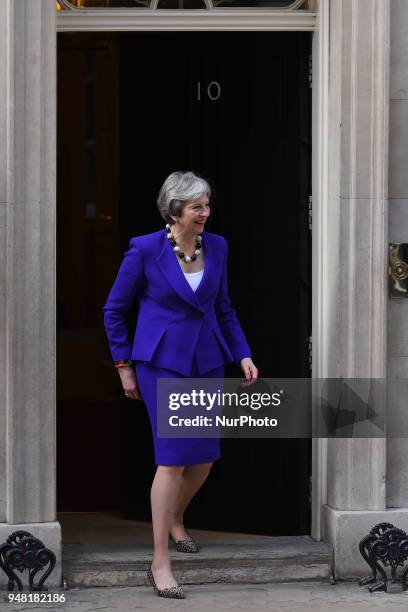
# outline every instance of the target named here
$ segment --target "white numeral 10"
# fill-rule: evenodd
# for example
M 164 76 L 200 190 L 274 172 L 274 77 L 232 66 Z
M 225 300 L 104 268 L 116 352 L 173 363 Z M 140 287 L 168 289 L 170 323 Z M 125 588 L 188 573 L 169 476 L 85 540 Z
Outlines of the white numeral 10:
M 210 100 L 214 101 L 219 99 L 221 95 L 221 88 L 220 84 L 216 81 L 212 81 L 208 84 L 207 88 L 207 92 L 206 90 L 207 95 Z M 197 100 L 201 102 L 201 83 L 199 80 L 197 83 Z

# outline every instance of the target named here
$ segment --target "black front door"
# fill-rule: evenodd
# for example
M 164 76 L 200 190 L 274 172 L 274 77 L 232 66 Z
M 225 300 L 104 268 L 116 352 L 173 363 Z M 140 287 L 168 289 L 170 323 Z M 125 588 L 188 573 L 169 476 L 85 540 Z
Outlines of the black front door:
M 160 184 L 173 170 L 192 170 L 213 181 L 212 217 L 206 229 L 225 236 L 229 244 L 229 282 L 231 299 L 250 344 L 261 377 L 309 377 L 308 340 L 311 328 L 311 237 L 308 225 L 308 200 L 311 178 L 311 98 L 308 77 L 310 33 L 200 32 L 121 34 L 119 38 L 120 56 L 120 126 L 121 250 L 126 251 L 130 237 L 164 228 L 155 203 Z M 186 519 L 189 526 L 278 535 L 306 534 L 310 532 L 309 484 L 311 469 L 311 441 L 306 439 L 223 439 L 223 461 L 215 462 L 210 476 L 189 507 Z M 122 403 L 122 509 L 129 518 L 149 518 L 149 491 L 154 468 L 150 430 L 145 411 L 127 401 Z M 226 376 L 240 377 L 240 369 L 233 366 L 227 369 Z

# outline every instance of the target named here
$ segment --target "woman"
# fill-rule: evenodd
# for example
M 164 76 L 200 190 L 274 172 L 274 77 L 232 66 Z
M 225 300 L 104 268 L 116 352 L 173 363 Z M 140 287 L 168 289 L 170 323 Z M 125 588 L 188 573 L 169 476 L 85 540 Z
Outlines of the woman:
M 203 230 L 210 213 L 209 199 L 212 192 L 207 181 L 191 172 L 173 172 L 164 182 L 157 201 L 160 214 L 167 223 L 166 228 L 153 233 L 132 238 L 104 308 L 104 322 L 112 357 L 118 370 L 126 397 L 136 400 L 143 399 L 147 408 L 152 429 L 157 470 L 152 484 L 151 500 L 154 541 L 154 555 L 148 576 L 158 596 L 184 598 L 184 593 L 172 574 L 168 546 L 169 533 L 179 552 L 197 552 L 198 548 L 183 526 L 183 514 L 188 504 L 207 478 L 214 460 L 221 458 L 219 438 L 191 439 L 157 437 L 156 386 L 158 378 L 192 377 L 223 378 L 225 363 L 239 363 L 247 381 L 256 380 L 258 372 L 251 358 L 251 352 L 228 296 L 227 279 L 227 244 L 225 238 Z M 139 313 L 133 343 L 130 342 L 126 321 L 128 314 L 136 298 L 139 302 Z

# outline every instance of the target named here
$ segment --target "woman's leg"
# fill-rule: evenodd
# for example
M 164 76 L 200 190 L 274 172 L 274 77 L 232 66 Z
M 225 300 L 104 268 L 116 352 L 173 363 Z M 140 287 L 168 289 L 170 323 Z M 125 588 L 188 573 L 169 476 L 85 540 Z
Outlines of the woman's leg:
M 186 466 L 182 474 L 181 485 L 179 488 L 178 495 L 173 508 L 173 513 L 170 520 L 170 532 L 172 536 L 176 541 L 181 540 L 188 539 L 188 535 L 183 526 L 183 516 L 184 512 L 191 500 L 201 487 L 208 476 L 212 466 L 212 463 L 195 464 Z
M 183 521 L 183 516 L 184 512 L 191 500 L 205 482 L 210 472 L 213 462 L 203 463 L 189 465 L 185 467 L 182 477 L 182 483 L 171 520 L 170 527 L 170 532 L 172 536 L 176 541 L 181 540 L 188 539 L 188 535 L 184 528 Z M 218 379 L 224 377 L 224 366 L 219 367 L 206 373 L 204 378 L 213 378 Z M 197 365 L 196 360 L 194 360 L 191 375 L 193 377 L 201 377 Z
M 176 586 L 177 582 L 172 574 L 168 546 L 169 525 L 174 512 L 174 508 L 178 497 L 182 482 L 182 475 L 184 466 L 166 466 L 158 465 L 151 489 L 151 501 L 154 544 L 154 555 L 152 563 L 152 570 L 157 587 L 161 589 L 168 587 Z

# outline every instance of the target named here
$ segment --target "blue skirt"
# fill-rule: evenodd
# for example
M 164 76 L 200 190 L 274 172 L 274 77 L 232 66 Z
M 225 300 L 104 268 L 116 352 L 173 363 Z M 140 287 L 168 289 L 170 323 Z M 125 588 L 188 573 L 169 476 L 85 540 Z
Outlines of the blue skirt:
M 156 367 L 144 362 L 135 361 L 135 372 L 141 394 L 148 412 L 153 438 L 156 465 L 188 465 L 204 463 L 209 463 L 222 458 L 220 448 L 220 437 L 210 438 L 166 438 L 157 436 L 157 378 L 179 378 L 184 376 L 180 373 Z M 194 362 L 192 370 L 189 377 L 206 378 L 224 378 L 224 367 L 222 366 L 200 375 Z

